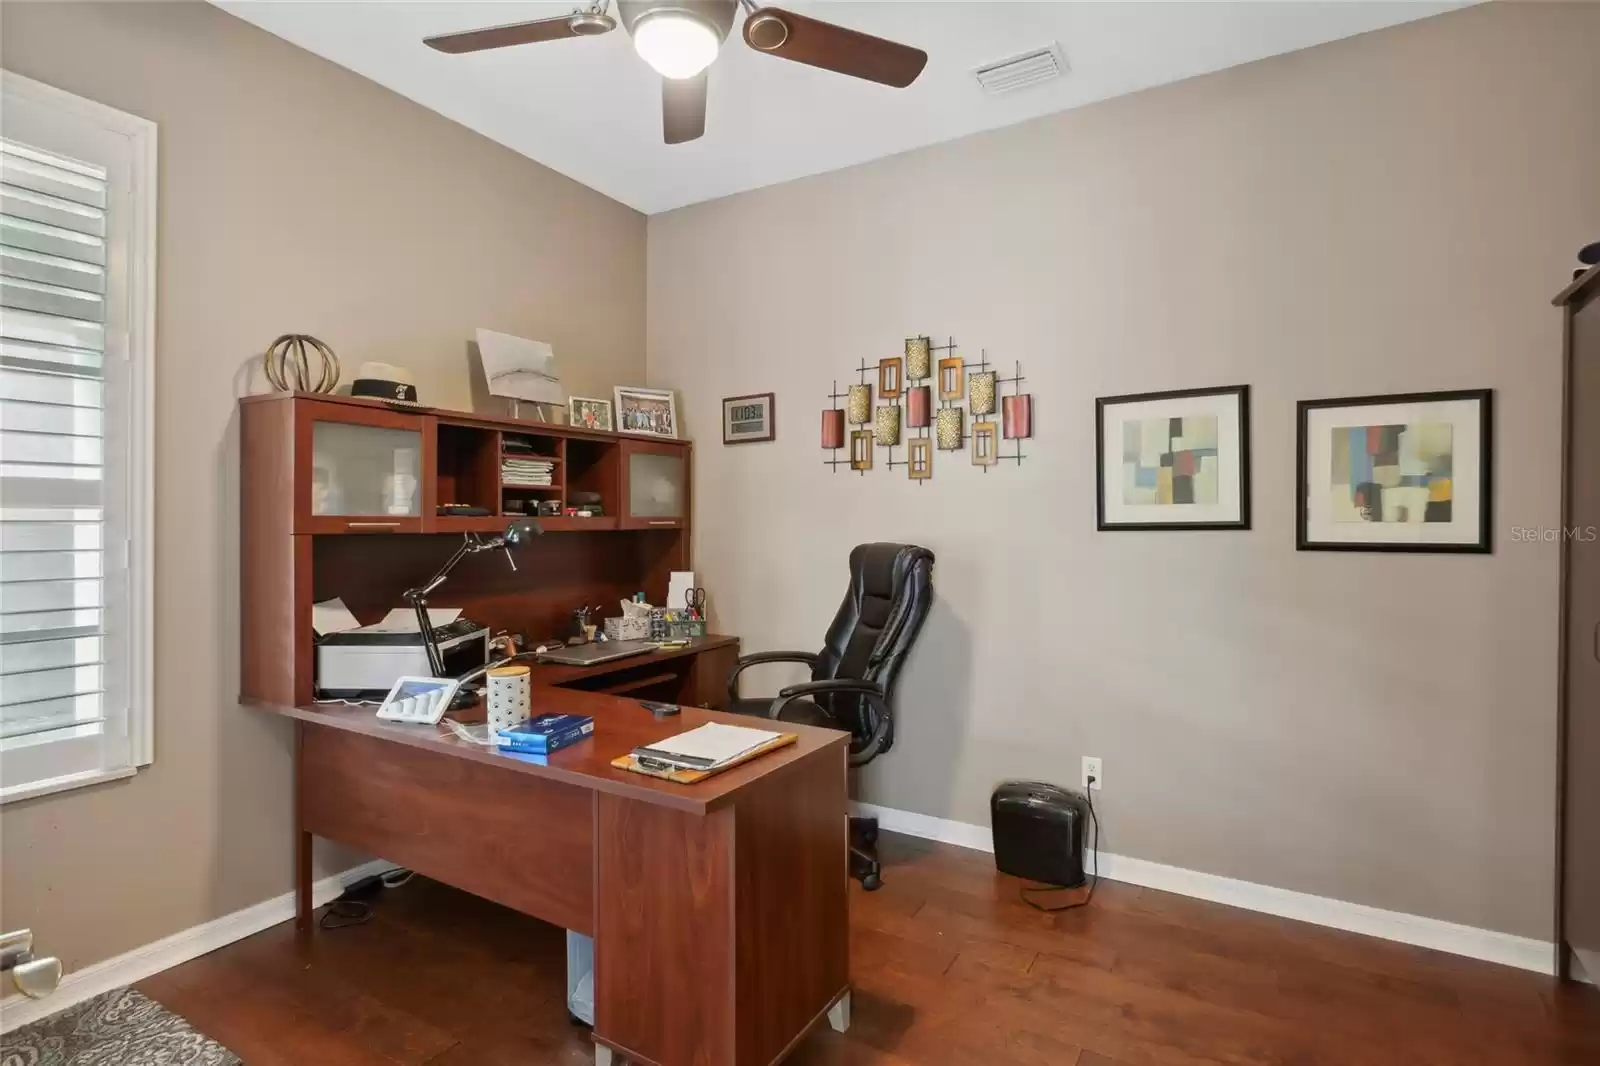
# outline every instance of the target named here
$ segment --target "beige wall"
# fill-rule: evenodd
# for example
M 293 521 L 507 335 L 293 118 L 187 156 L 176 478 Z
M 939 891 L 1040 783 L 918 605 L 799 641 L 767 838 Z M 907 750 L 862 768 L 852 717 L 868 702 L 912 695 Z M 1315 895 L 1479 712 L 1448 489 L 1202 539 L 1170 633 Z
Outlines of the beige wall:
M 865 800 L 984 825 L 990 788 L 1005 777 L 1078 781 L 1080 755 L 1104 758 L 1107 851 L 1536 938 L 1551 935 L 1557 549 L 1511 542 L 1509 527 L 1558 523 L 1560 321 L 1548 300 L 1567 278 L 1576 248 L 1600 234 L 1599 5 L 1493 5 L 1364 36 L 851 169 L 652 217 L 649 226 L 649 365 L 652 384 L 678 388 L 697 447 L 697 563 L 720 629 L 743 635 L 748 650 L 817 646 L 843 591 L 848 546 L 871 539 L 919 541 L 937 551 L 937 604 L 901 685 L 899 743 L 865 773 Z M 1294 402 L 1302 398 L 1471 387 L 1497 389 L 1497 551 L 1490 558 L 1294 551 Z M 925 487 L 881 467 L 863 476 L 824 467 L 816 427 L 832 383 L 919 333 L 949 335 L 1007 368 L 1020 359 L 1039 426 L 1025 465 L 983 473 L 942 452 Z M 1255 529 L 1229 533 L 1095 533 L 1094 396 L 1237 383 L 1252 386 Z M 772 445 L 719 446 L 720 397 L 776 390 L 780 439 Z
M 250 387 L 245 364 L 279 332 L 307 331 L 329 342 L 350 368 L 369 358 L 410 365 L 426 402 L 468 405 L 466 342 L 477 325 L 553 341 L 573 392 L 595 396 L 643 375 L 644 217 L 352 74 L 204 4 L 7 3 L 0 6 L 0 61 L 8 69 L 160 123 L 160 193 L 156 456 L 156 762 L 134 779 L 3 808 L 3 928 L 32 925 L 43 949 L 77 968 L 280 893 L 290 888 L 290 771 L 287 726 L 238 709 L 238 505 L 236 395 Z

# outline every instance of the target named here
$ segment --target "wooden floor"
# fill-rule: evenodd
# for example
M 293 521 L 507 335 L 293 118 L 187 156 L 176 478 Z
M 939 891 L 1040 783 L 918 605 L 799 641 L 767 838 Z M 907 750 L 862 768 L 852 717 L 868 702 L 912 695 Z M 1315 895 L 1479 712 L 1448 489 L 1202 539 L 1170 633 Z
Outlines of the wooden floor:
M 853 1028 L 844 1036 L 822 1028 L 788 1061 L 796 1066 L 1268 1066 L 1600 1065 L 1600 995 L 1592 988 L 1562 988 L 1536 975 L 1110 882 L 1102 883 L 1091 908 L 1049 916 L 1018 902 L 1019 882 L 996 875 L 988 855 L 884 835 L 885 888 L 871 895 L 852 885 Z M 561 931 L 420 878 L 379 898 L 372 922 L 299 942 L 285 924 L 152 978 L 139 987 L 256 1066 L 428 1063 L 434 1066 L 521 1066 L 589 1063 L 592 1045 L 566 1021 Z

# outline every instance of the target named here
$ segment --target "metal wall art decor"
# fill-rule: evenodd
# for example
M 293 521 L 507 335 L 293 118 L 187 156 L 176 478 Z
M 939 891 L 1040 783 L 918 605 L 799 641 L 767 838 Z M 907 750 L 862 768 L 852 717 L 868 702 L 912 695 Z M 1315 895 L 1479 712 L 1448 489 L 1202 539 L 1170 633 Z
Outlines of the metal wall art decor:
M 866 425 L 872 421 L 872 386 L 868 384 L 851 385 L 848 394 L 848 421 L 853 425 Z
M 897 405 L 880 405 L 877 409 L 875 425 L 875 439 L 879 445 L 890 447 L 899 445 L 901 441 L 901 408 Z
M 1020 465 L 1024 457 L 1021 441 L 1032 436 L 1032 396 L 1019 392 L 1024 380 L 1018 363 L 1012 377 L 1001 376 L 983 352 L 975 363 L 964 360 L 953 337 L 938 346 L 925 336 L 906 338 L 903 355 L 879 360 L 874 366 L 860 359 L 854 384 L 833 383 L 828 406 L 822 413 L 821 446 L 831 454 L 823 461 L 836 472 L 842 467 L 863 473 L 874 468 L 873 448 L 888 448 L 887 468 L 905 468 L 907 478 L 920 483 L 932 479 L 935 451 L 970 449 L 970 463 L 984 472 L 1006 461 Z M 905 445 L 908 457 L 899 460 L 894 449 Z M 873 407 L 873 385 L 877 385 L 879 404 Z
M 845 410 L 836 408 L 822 411 L 822 426 L 821 433 L 822 445 L 824 449 L 836 450 L 845 447 Z
M 931 413 L 931 388 L 926 385 L 909 387 L 905 392 L 905 404 L 907 411 L 907 425 L 912 428 L 926 428 L 930 425 Z
M 939 450 L 959 450 L 964 442 L 963 408 L 951 406 L 941 408 L 937 415 L 937 441 Z
M 902 376 L 903 360 L 898 357 L 881 360 L 879 366 L 879 397 L 886 400 L 898 398 L 901 394 L 903 386 Z
M 905 340 L 905 371 L 907 379 L 914 382 L 927 380 L 931 373 L 931 338 L 924 336 Z
M 851 468 L 860 471 L 870 470 L 873 465 L 873 433 L 869 431 L 857 431 L 851 434 Z
M 925 480 L 932 477 L 933 452 L 931 440 L 925 436 L 911 439 L 909 445 L 908 476 L 914 480 Z
M 942 401 L 960 401 L 964 396 L 964 364 L 960 357 L 940 359 L 938 364 L 939 374 L 939 396 Z
M 969 408 L 973 415 L 989 415 L 994 413 L 996 401 L 996 387 L 997 373 L 993 371 L 985 371 L 972 374 L 968 377 L 967 386 Z
M 1009 440 L 1018 440 L 1028 438 L 1032 436 L 1031 413 L 1031 395 L 1022 395 L 1004 397 L 1002 402 L 1003 420 L 1003 436 Z
M 972 465 L 983 466 L 994 465 L 998 460 L 998 426 L 992 421 L 974 423 L 972 427 Z

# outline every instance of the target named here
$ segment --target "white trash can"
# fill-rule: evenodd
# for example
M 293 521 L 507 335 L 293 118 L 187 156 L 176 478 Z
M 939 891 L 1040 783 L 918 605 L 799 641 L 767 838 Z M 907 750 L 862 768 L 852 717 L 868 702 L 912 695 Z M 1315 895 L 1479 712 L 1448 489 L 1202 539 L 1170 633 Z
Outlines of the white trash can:
M 566 934 L 567 952 L 567 1003 L 570 1014 L 592 1027 L 594 1023 L 594 943 L 592 938 L 568 930 Z

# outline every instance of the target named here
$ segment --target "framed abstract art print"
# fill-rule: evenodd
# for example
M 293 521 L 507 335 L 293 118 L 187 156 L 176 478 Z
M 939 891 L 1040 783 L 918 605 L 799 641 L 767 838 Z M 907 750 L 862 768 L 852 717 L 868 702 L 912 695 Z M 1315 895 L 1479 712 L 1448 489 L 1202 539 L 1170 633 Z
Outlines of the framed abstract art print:
M 1249 424 L 1248 385 L 1104 397 L 1096 400 L 1097 456 L 1097 528 L 1102 531 L 1135 530 L 1237 530 L 1250 528 Z
M 1297 548 L 1305 550 L 1489 553 L 1492 549 L 1492 390 L 1469 390 L 1300 401 L 1298 408 Z

